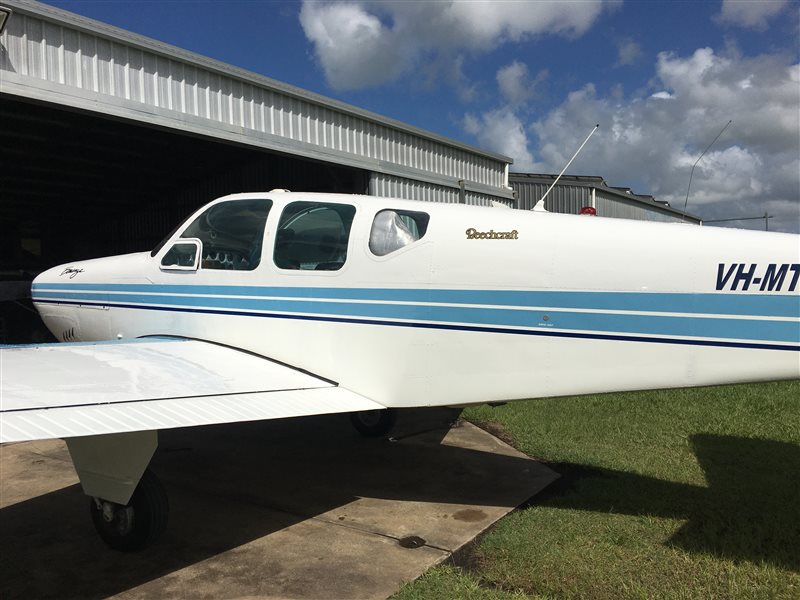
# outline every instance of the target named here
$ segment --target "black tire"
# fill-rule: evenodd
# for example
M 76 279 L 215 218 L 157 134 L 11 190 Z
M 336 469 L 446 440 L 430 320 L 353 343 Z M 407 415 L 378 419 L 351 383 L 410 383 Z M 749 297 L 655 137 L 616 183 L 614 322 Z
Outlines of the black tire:
M 364 411 L 352 413 L 350 417 L 351 422 L 357 431 L 366 437 L 382 437 L 388 434 L 392 429 L 396 420 L 396 412 L 391 409 L 378 409 L 376 410 Z
M 92 498 L 90 502 L 91 517 L 96 530 L 105 543 L 114 550 L 125 552 L 135 552 L 145 549 L 156 541 L 166 529 L 169 511 L 169 506 L 166 492 L 158 479 L 150 470 L 146 470 L 141 479 L 129 503 L 125 506 L 99 501 Z M 113 518 L 109 521 L 104 517 L 103 504 L 110 504 L 109 510 L 113 511 Z

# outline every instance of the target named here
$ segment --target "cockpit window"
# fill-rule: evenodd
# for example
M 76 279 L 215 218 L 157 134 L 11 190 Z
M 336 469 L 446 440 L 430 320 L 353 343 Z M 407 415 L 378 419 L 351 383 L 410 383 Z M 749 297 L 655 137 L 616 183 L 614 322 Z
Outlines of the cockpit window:
M 399 210 L 384 210 L 377 213 L 372 226 L 369 243 L 370 250 L 377 256 L 385 256 L 420 239 L 425 235 L 429 220 L 429 215 L 425 213 Z
M 274 254 L 274 262 L 280 269 L 307 270 L 339 270 L 346 260 L 350 231 L 355 212 L 355 206 L 340 204 L 301 201 L 288 204 L 281 215 L 276 236 Z
M 202 242 L 201 265 L 202 269 L 252 270 L 257 267 L 261 259 L 262 247 L 265 225 L 273 201 L 266 199 L 249 199 L 228 201 L 213 205 L 194 220 L 181 234 L 181 238 L 197 238 Z

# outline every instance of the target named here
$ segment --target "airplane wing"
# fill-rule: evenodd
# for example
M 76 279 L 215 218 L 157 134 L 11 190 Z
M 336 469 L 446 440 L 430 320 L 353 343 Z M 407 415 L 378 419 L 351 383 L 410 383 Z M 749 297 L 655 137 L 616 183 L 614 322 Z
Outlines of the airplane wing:
M 246 352 L 201 341 L 173 338 L 143 338 L 138 340 L 86 343 L 64 343 L 0 348 L 0 443 L 162 429 L 178 427 L 381 409 L 385 407 L 331 382 Z

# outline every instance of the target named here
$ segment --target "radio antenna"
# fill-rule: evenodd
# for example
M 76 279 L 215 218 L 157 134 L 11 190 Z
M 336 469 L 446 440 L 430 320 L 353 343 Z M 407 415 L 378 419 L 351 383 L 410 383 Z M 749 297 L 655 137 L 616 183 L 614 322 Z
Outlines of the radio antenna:
M 685 215 L 688 204 L 689 193 L 694 172 L 695 168 L 705 154 L 713 145 L 719 138 L 726 129 L 732 124 L 732 120 L 729 120 L 719 133 L 703 152 L 701 154 L 695 162 L 691 170 L 690 175 L 685 202 L 683 219 L 685 222 Z
M 591 137 L 599 127 L 601 125 L 597 124 L 595 126 L 575 153 L 539 201 L 535 205 L 532 210 L 539 211 L 546 211 L 544 204 L 545 199 L 553 188 L 557 183 L 563 174 L 580 152 Z

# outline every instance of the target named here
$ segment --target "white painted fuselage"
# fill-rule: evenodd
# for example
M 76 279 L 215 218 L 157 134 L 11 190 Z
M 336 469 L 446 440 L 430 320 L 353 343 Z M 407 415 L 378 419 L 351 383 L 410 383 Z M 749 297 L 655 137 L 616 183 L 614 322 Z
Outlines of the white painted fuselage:
M 267 219 L 260 264 L 252 271 L 210 269 L 164 270 L 160 264 L 181 230 L 152 257 L 150 252 L 65 264 L 41 274 L 33 284 L 33 300 L 49 329 L 62 341 L 124 339 L 158 335 L 193 338 L 240 348 L 313 373 L 389 407 L 455 405 L 622 390 L 678 387 L 800 377 L 800 237 L 795 235 L 396 200 L 375 197 L 293 193 L 239 194 L 214 201 L 219 203 L 244 198 L 270 198 L 273 203 Z M 300 200 L 348 204 L 356 207 L 343 266 L 337 271 L 278 268 L 272 258 L 280 215 L 286 204 Z M 376 214 L 384 209 L 424 212 L 430 217 L 426 232 L 419 240 L 383 257 L 370 251 L 370 234 Z

